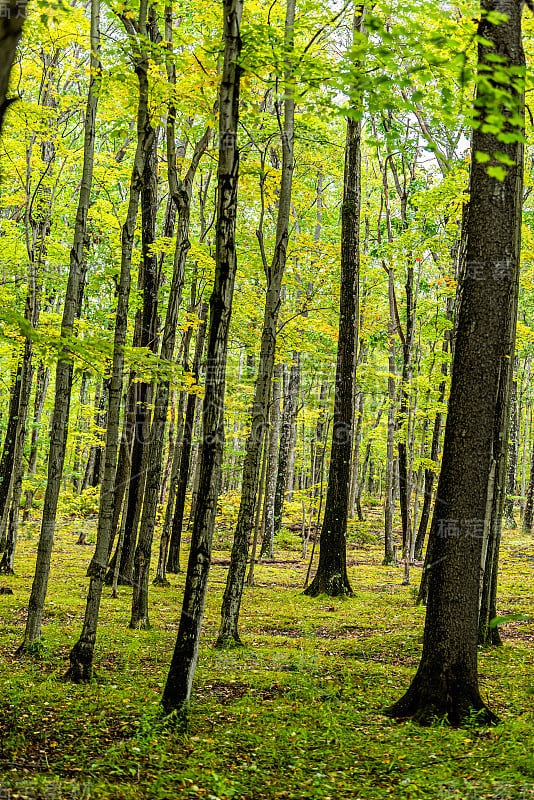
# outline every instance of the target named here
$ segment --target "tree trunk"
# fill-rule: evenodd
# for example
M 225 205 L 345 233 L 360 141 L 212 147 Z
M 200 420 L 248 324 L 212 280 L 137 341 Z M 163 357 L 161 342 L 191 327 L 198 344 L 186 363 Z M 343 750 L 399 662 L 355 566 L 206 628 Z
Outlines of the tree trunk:
M 295 0 L 287 0 L 284 41 L 285 73 L 284 127 L 282 141 L 282 170 L 279 197 L 275 248 L 270 268 L 264 259 L 264 266 L 267 282 L 260 352 L 254 399 L 243 470 L 241 498 L 226 584 L 221 609 L 221 621 L 217 642 L 219 647 L 231 642 L 241 644 L 237 627 L 246 569 L 251 533 L 254 529 L 254 514 L 257 502 L 258 486 L 263 444 L 268 426 L 270 389 L 275 357 L 277 328 L 282 284 L 289 238 L 289 226 L 293 170 L 294 128 L 295 103 L 291 85 L 293 70 L 291 59 L 294 45 Z
M 179 473 L 176 490 L 176 494 L 167 565 L 167 572 L 177 573 L 181 571 L 179 561 L 186 495 L 188 482 L 191 450 L 193 441 L 197 394 L 194 390 L 188 394 L 183 430 Z M 204 347 L 205 331 L 205 324 L 208 310 L 207 304 L 203 304 L 201 312 L 201 323 L 198 329 L 191 375 L 198 386 L 200 368 L 200 364 Z
M 268 458 L 265 485 L 265 493 L 263 527 L 263 535 L 260 558 L 273 558 L 274 552 L 274 509 L 277 473 L 277 461 L 280 424 L 281 378 L 281 364 L 276 364 L 273 369 L 272 390 L 268 452 Z
M 507 479 L 507 497 L 505 501 L 504 514 L 507 527 L 513 529 L 517 528 L 514 516 L 514 501 L 519 440 L 518 435 L 517 391 L 517 381 L 513 380 L 512 384 L 511 403 L 511 413 L 509 439 Z
M 122 395 L 124 362 L 124 350 L 126 342 L 129 298 L 131 282 L 131 265 L 133 245 L 140 198 L 145 177 L 145 167 L 153 148 L 155 132 L 150 122 L 148 103 L 149 99 L 149 86 L 148 77 L 150 62 L 145 42 L 148 35 L 154 42 L 155 12 L 151 6 L 148 22 L 146 3 L 142 0 L 136 28 L 129 17 L 121 16 L 131 45 L 139 88 L 139 99 L 137 117 L 137 142 L 132 171 L 126 219 L 122 228 L 121 243 L 121 262 L 114 336 L 112 372 L 109 391 L 108 414 L 105 449 L 105 465 L 101 489 L 96 548 L 88 569 L 89 585 L 83 626 L 80 637 L 69 653 L 70 666 L 63 679 L 78 683 L 90 681 L 92 677 L 92 668 L 100 604 L 109 555 L 109 549 L 114 503 L 114 489 L 119 441 L 121 399 Z
M 217 220 L 215 236 L 216 254 L 214 286 L 210 301 L 210 318 L 205 389 L 203 405 L 203 434 L 198 499 L 194 519 L 182 609 L 177 639 L 162 700 L 163 708 L 166 714 L 176 711 L 183 719 L 189 700 L 198 657 L 200 634 L 204 610 L 211 555 L 213 530 L 221 481 L 221 472 L 224 441 L 224 392 L 229 328 L 236 269 L 235 233 L 239 168 L 239 153 L 237 147 L 237 135 L 239 115 L 239 85 L 241 69 L 238 64 L 241 49 L 240 26 L 243 7 L 243 0 L 224 0 L 223 5 L 225 51 L 220 92 Z
M 284 381 L 285 386 L 283 412 L 282 416 L 278 460 L 277 476 L 274 507 L 274 523 L 273 542 L 280 530 L 282 523 L 282 517 L 288 479 L 292 424 L 298 397 L 300 360 L 298 353 L 294 353 L 294 360 L 291 366 L 288 379 Z
M 395 466 L 394 445 L 395 423 L 395 339 L 393 270 L 391 266 L 388 270 L 388 288 L 389 304 L 388 337 L 389 341 L 388 356 L 388 417 L 386 457 L 385 492 L 384 517 L 385 527 L 384 543 L 385 547 L 385 552 L 382 564 L 387 565 L 394 563 L 395 557 L 393 541 L 393 524 L 395 503 L 394 496 L 394 474 Z
M 56 368 L 55 397 L 52 418 L 48 464 L 48 473 L 35 571 L 29 603 L 24 639 L 18 652 L 22 652 L 38 643 L 40 639 L 42 617 L 48 582 L 58 501 L 66 449 L 73 370 L 73 359 L 69 347 L 65 344 L 60 353 Z M 72 248 L 70 252 L 70 265 L 61 328 L 62 341 L 66 341 L 74 335 L 74 321 L 81 308 L 81 282 L 86 240 L 87 218 L 90 202 L 94 157 L 95 126 L 98 97 L 97 87 L 100 79 L 99 44 L 99 0 L 92 0 L 90 40 L 91 52 L 91 73 L 84 125 L 84 158 Z
M 424 722 L 436 717 L 446 719 L 453 725 L 476 721 L 483 724 L 496 720 L 479 695 L 477 665 L 480 577 L 483 549 L 496 499 L 492 492 L 503 445 L 495 439 L 501 433 L 511 359 L 515 342 L 515 312 L 517 300 L 521 234 L 523 155 L 523 95 L 516 88 L 524 75 L 524 57 L 521 41 L 521 4 L 516 0 L 494 0 L 485 6 L 478 27 L 479 79 L 475 104 L 477 123 L 472 139 L 471 182 L 466 241 L 465 270 L 462 276 L 458 326 L 453 360 L 452 381 L 441 470 L 431 533 L 433 562 L 429 571 L 428 597 L 422 656 L 416 676 L 406 694 L 385 712 L 392 717 L 411 717 Z M 503 71 L 513 67 L 514 86 L 492 83 L 487 74 L 493 74 L 494 54 L 502 59 Z M 487 173 L 488 165 L 501 163 L 493 159 L 497 150 L 505 153 L 507 174 L 502 181 Z M 499 113 L 503 119 L 500 135 L 485 132 L 487 116 Z M 490 11 L 508 15 L 506 23 L 494 24 L 486 14 Z M 478 161 L 476 154 L 487 155 Z
M 16 48 L 21 37 L 24 21 L 27 15 L 27 0 L 3 0 L 2 5 L 3 12 L 0 18 L 0 134 L 2 130 L 5 114 L 9 106 L 17 98 L 8 98 L 9 84 L 11 69 L 16 57 Z
M 316 574 L 310 585 L 305 590 L 305 594 L 316 596 L 323 593 L 333 596 L 353 594 L 348 578 L 346 566 L 346 538 L 350 484 L 350 470 L 352 450 L 352 432 L 354 387 L 359 315 L 359 233 L 361 198 L 361 119 L 351 115 L 347 120 L 344 175 L 344 187 L 341 211 L 341 260 L 339 336 L 338 340 L 332 442 L 326 502 L 321 534 L 319 562 Z M 359 18 L 354 17 L 354 34 L 362 29 L 364 11 L 361 7 Z

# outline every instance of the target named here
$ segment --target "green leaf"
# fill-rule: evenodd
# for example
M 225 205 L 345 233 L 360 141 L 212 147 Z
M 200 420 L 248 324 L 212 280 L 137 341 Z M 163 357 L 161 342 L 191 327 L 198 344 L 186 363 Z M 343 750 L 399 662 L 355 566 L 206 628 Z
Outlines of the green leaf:
M 502 167 L 498 166 L 489 166 L 487 169 L 487 174 L 491 177 L 493 177 L 502 182 L 505 180 L 507 174 L 506 170 Z

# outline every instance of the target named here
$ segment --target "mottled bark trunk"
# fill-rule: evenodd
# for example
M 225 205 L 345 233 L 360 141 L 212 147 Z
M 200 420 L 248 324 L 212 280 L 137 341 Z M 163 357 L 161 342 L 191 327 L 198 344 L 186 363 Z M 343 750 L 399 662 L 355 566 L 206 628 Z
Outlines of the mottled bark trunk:
M 387 565 L 394 563 L 395 558 L 393 540 L 393 523 L 395 503 L 394 498 L 394 478 L 395 464 L 394 445 L 395 423 L 395 338 L 393 269 L 389 267 L 388 272 L 388 288 L 389 304 L 388 337 L 389 341 L 388 354 L 388 416 L 385 475 L 384 534 L 385 555 L 382 564 Z
M 105 464 L 101 490 L 96 549 L 88 569 L 89 585 L 83 626 L 80 637 L 69 653 L 70 666 L 64 678 L 76 683 L 89 681 L 91 677 L 101 597 L 108 563 L 114 504 L 114 491 L 119 443 L 121 398 L 123 387 L 124 351 L 126 342 L 131 275 L 132 252 L 140 199 L 144 184 L 147 179 L 146 166 L 153 154 L 155 132 L 150 122 L 148 103 L 149 99 L 149 85 L 148 76 L 150 65 L 145 38 L 156 39 L 156 12 L 152 6 L 147 18 L 147 4 L 142 0 L 136 29 L 127 16 L 121 17 L 128 36 L 133 53 L 139 89 L 139 99 L 137 117 L 137 142 L 132 171 L 127 212 L 121 235 L 121 261 L 114 335 L 112 371 L 109 390 L 108 415 L 105 449 Z M 148 254 L 144 250 L 143 259 Z
M 179 561 L 186 495 L 189 475 L 190 459 L 194 433 L 194 429 L 197 400 L 197 393 L 192 390 L 188 395 L 183 428 L 179 474 L 177 482 L 175 503 L 172 523 L 167 566 L 167 572 L 180 573 L 180 561 Z M 205 326 L 208 308 L 204 303 L 201 312 L 201 323 L 197 331 L 197 337 L 192 368 L 192 374 L 195 384 L 199 382 L 200 364 L 204 347 L 205 335 Z
M 284 122 L 282 142 L 282 169 L 279 196 L 275 247 L 270 268 L 264 260 L 267 283 L 261 342 L 255 392 L 243 470 L 241 498 L 226 584 L 221 609 L 221 621 L 217 642 L 218 647 L 231 641 L 239 643 L 238 622 L 251 534 L 254 529 L 254 514 L 257 502 L 258 485 L 263 443 L 268 426 L 270 389 L 275 357 L 277 328 L 281 297 L 281 291 L 289 239 L 289 226 L 293 172 L 294 126 L 295 103 L 291 86 L 293 68 L 291 61 L 294 43 L 295 0 L 287 0 L 286 9 L 284 45 L 286 92 L 284 103 Z
M 514 529 L 516 528 L 516 522 L 514 516 L 514 502 L 519 441 L 518 432 L 517 393 L 517 381 L 512 381 L 511 409 L 511 413 L 509 439 L 507 476 L 507 495 L 504 507 L 504 515 L 507 527 Z
M 224 398 L 228 337 L 236 269 L 235 233 L 239 168 L 239 155 L 237 144 L 240 68 L 238 61 L 241 49 L 240 26 L 243 7 L 242 0 L 224 0 L 223 7 L 225 51 L 220 92 L 219 121 L 219 151 L 217 217 L 215 237 L 216 255 L 214 286 L 210 302 L 210 319 L 203 412 L 203 434 L 198 500 L 194 518 L 189 558 L 178 635 L 162 700 L 165 714 L 175 711 L 183 717 L 187 708 L 198 658 L 200 634 L 204 610 L 211 555 L 213 530 L 221 481 L 221 471 L 224 442 Z

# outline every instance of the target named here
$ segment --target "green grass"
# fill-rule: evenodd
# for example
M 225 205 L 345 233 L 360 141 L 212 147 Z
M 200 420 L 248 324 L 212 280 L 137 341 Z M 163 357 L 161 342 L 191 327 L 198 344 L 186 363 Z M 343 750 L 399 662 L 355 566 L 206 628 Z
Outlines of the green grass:
M 170 576 L 171 588 L 151 588 L 151 631 L 129 631 L 130 591 L 123 587 L 114 601 L 107 590 L 103 601 L 95 666 L 98 678 L 89 686 L 76 686 L 59 681 L 68 664 L 68 652 L 80 632 L 86 586 L 85 571 L 93 548 L 76 546 L 77 520 L 59 523 L 43 629 L 43 648 L 38 658 L 15 659 L 14 653 L 21 640 L 31 584 L 38 529 L 32 522 L 22 532 L 14 577 L 0 580 L 14 595 L 1 595 L 2 635 L 0 642 L 0 797 L 65 798 L 147 799 L 158 798 L 286 798 L 290 799 L 383 798 L 534 798 L 533 659 L 534 626 L 524 622 L 510 622 L 504 629 L 505 647 L 479 653 L 482 692 L 502 723 L 491 729 L 420 728 L 410 723 L 395 723 L 380 715 L 380 709 L 400 696 L 412 677 L 420 656 L 424 610 L 414 607 L 412 587 L 401 587 L 402 567 L 381 567 L 380 519 L 362 525 L 365 536 L 351 535 L 348 570 L 356 597 L 347 601 L 304 597 L 301 589 L 306 569 L 304 562 L 256 566 L 256 586 L 245 589 L 240 628 L 246 647 L 222 652 L 213 649 L 227 567 L 212 566 L 199 665 L 195 681 L 188 733 L 169 730 L 159 715 L 159 704 L 178 625 L 185 576 Z M 500 614 L 532 611 L 534 542 L 509 531 L 503 548 Z M 300 544 L 295 534 L 292 548 L 277 551 L 280 562 L 299 560 Z M 414 567 L 412 583 L 417 585 L 421 570 Z M 228 551 L 217 550 L 213 556 L 228 559 Z M 291 534 L 284 535 L 284 548 L 290 548 Z

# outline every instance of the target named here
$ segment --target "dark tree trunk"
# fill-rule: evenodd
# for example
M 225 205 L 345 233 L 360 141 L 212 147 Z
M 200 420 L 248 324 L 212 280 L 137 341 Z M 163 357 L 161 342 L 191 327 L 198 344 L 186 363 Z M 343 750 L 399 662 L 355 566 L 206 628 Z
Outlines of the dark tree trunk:
M 305 590 L 305 594 L 313 596 L 325 593 L 331 596 L 352 595 L 346 567 L 346 536 L 350 487 L 350 472 L 352 449 L 352 435 L 354 384 L 359 313 L 358 307 L 359 277 L 359 234 L 361 195 L 361 119 L 356 120 L 353 116 L 348 118 L 345 153 L 344 186 L 341 214 L 341 260 L 339 336 L 338 340 L 332 442 L 326 502 L 321 534 L 319 562 L 316 574 L 312 582 Z M 361 30 L 363 22 L 363 8 L 360 17 L 354 19 L 354 32 Z
M 496 720 L 482 700 L 478 685 L 477 658 L 480 584 L 483 547 L 487 540 L 502 443 L 496 440 L 502 432 L 503 406 L 507 404 L 506 389 L 514 346 L 515 322 L 511 322 L 516 308 L 520 257 L 523 159 L 523 124 L 516 122 L 523 117 L 523 95 L 515 88 L 524 75 L 524 56 L 521 41 L 521 3 L 517 0 L 494 0 L 483 5 L 478 31 L 479 79 L 475 104 L 478 126 L 473 130 L 470 200 L 466 226 L 466 248 L 448 414 L 445 431 L 443 457 L 431 533 L 432 563 L 429 569 L 427 609 L 421 662 L 409 689 L 401 699 L 385 711 L 391 717 L 412 717 L 424 723 L 435 717 L 445 718 L 452 724 L 462 724 L 474 719 L 484 724 Z M 493 73 L 493 55 L 501 57 L 504 70 L 514 67 L 514 87 L 491 83 L 487 75 Z M 489 166 L 501 163 L 493 157 L 497 150 L 506 154 L 506 177 L 501 181 L 486 172 Z M 502 117 L 501 136 L 484 131 L 486 118 L 498 112 Z M 502 24 L 494 24 L 487 17 L 488 10 L 508 17 Z M 486 153 L 486 163 L 475 157 Z M 501 99 L 506 91 L 506 107 Z
M 283 511 L 288 479 L 292 426 L 298 398 L 300 371 L 300 354 L 294 352 L 294 360 L 290 368 L 288 380 L 284 379 L 285 387 L 279 446 L 277 474 L 274 507 L 274 521 L 273 542 L 281 528 Z
M 219 119 L 219 151 L 217 217 L 215 237 L 216 255 L 214 286 L 210 301 L 210 321 L 207 354 L 205 390 L 203 405 L 203 434 L 198 499 L 194 519 L 182 609 L 177 639 L 162 699 L 165 714 L 177 711 L 183 718 L 189 701 L 197 662 L 211 556 L 213 530 L 221 481 L 221 472 L 224 441 L 224 398 L 228 337 L 236 269 L 235 233 L 239 168 L 239 153 L 237 147 L 237 135 L 239 116 L 239 93 L 240 69 L 238 62 L 241 50 L 240 25 L 243 6 L 242 0 L 224 0 L 223 7 L 225 51 L 220 92 Z
M 250 434 L 247 443 L 243 470 L 241 498 L 226 584 L 221 609 L 221 621 L 217 642 L 218 647 L 233 642 L 241 644 L 237 628 L 250 542 L 250 535 L 254 528 L 254 515 L 257 503 L 258 485 L 263 445 L 268 424 L 270 388 L 275 359 L 277 327 L 281 297 L 282 280 L 285 268 L 288 243 L 293 171 L 294 127 L 295 104 L 291 85 L 293 69 L 291 61 L 294 43 L 295 0 L 287 0 L 284 43 L 286 92 L 284 103 L 284 126 L 282 142 L 282 167 L 279 197 L 275 248 L 270 269 L 264 257 L 264 266 L 267 282 L 259 362 L 251 420 Z
M 2 129 L 6 111 L 15 98 L 8 98 L 9 82 L 11 69 L 16 57 L 16 49 L 22 33 L 23 24 L 27 14 L 27 0 L 7 0 L 3 5 L 5 12 L 0 20 L 0 134 Z
M 197 395 L 195 391 L 188 394 L 183 430 L 180 464 L 177 486 L 167 565 L 167 572 L 180 573 L 180 564 L 179 560 L 186 494 L 188 482 L 191 451 L 193 441 L 196 405 Z M 205 331 L 205 323 L 207 315 L 207 304 L 203 304 L 201 312 L 201 324 L 198 329 L 195 351 L 192 367 L 192 377 L 197 385 L 199 380 L 200 363 L 204 347 Z
M 268 459 L 266 475 L 263 530 L 263 536 L 260 557 L 272 558 L 274 554 L 274 509 L 277 473 L 277 459 L 280 422 L 281 380 L 281 365 L 277 364 L 273 369 L 272 392 L 268 453 Z

